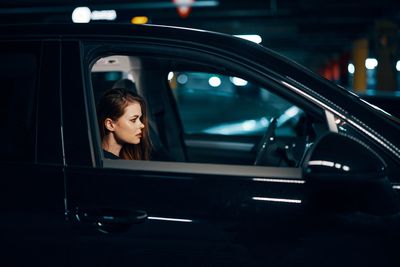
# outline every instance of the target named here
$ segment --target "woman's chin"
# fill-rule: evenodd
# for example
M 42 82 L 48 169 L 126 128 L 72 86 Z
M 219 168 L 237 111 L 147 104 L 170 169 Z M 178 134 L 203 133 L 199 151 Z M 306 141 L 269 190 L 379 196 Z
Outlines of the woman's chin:
M 132 140 L 134 141 L 131 143 L 136 145 L 140 143 L 142 141 L 139 139 L 135 139 L 137 140 Z

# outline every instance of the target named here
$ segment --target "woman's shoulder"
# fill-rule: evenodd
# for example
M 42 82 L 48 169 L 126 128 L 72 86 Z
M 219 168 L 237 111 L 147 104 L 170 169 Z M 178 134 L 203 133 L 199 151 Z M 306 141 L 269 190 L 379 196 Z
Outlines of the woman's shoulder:
M 109 159 L 120 159 L 120 158 L 112 153 L 107 151 L 103 149 L 103 152 L 104 158 Z

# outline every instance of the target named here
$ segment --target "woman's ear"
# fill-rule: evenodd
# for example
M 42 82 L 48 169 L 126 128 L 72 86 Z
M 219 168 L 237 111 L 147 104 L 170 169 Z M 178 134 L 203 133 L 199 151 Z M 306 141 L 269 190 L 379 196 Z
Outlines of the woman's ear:
M 109 131 L 115 131 L 115 126 L 113 120 L 109 118 L 106 118 L 104 121 L 104 127 Z

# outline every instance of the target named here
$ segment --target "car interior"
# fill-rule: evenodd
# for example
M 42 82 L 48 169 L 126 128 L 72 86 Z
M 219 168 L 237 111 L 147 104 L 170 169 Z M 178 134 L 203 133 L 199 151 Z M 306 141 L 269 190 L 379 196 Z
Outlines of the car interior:
M 237 72 L 227 69 L 191 61 L 157 57 L 121 55 L 112 55 L 99 58 L 95 61 L 91 70 L 91 80 L 96 104 L 103 92 L 111 88 L 125 88 L 139 94 L 146 100 L 149 114 L 150 136 L 156 156 L 151 160 L 162 161 L 248 165 L 286 167 L 300 167 L 308 149 L 319 135 L 329 130 L 322 110 L 310 109 L 299 100 L 282 97 L 276 88 L 266 86 L 257 81 L 251 81 L 250 78 L 238 77 Z

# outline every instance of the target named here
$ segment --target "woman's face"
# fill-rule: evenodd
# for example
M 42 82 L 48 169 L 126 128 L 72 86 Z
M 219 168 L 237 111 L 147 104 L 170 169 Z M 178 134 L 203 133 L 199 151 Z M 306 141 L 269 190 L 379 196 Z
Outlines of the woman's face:
M 114 132 L 117 142 L 121 144 L 125 143 L 134 144 L 139 144 L 141 140 L 142 136 L 142 130 L 144 127 L 144 125 L 141 121 L 142 114 L 140 105 L 137 101 L 133 103 L 129 103 L 127 107 L 125 108 L 124 113 L 117 121 L 114 121 Z

